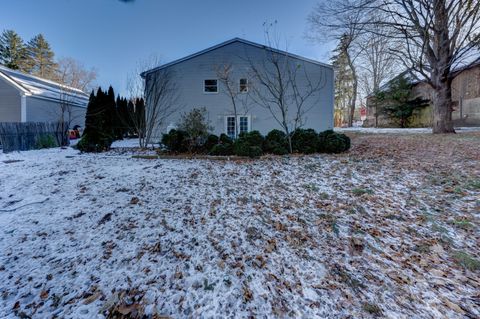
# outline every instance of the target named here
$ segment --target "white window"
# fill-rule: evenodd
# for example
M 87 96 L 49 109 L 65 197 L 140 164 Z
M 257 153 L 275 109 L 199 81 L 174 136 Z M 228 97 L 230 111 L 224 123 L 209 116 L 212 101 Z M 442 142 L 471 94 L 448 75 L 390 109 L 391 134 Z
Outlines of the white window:
M 238 119 L 239 125 L 239 133 L 249 132 L 249 125 L 248 117 L 246 116 L 239 116 L 239 121 Z
M 218 93 L 218 89 L 217 80 L 215 79 L 206 79 L 208 80 L 204 80 L 204 93 Z
M 235 117 L 233 116 L 226 116 L 225 125 L 225 132 L 229 137 L 234 138 L 235 138 L 236 128 L 238 128 L 237 130 L 238 134 L 251 131 L 250 130 L 250 116 L 243 115 L 241 116 L 237 116 L 237 120 L 235 122 Z
M 235 117 L 233 116 L 227 116 L 226 121 L 226 134 L 231 138 L 235 138 Z
M 245 78 L 241 78 L 239 82 L 239 90 L 241 93 L 245 93 L 248 92 L 248 80 Z

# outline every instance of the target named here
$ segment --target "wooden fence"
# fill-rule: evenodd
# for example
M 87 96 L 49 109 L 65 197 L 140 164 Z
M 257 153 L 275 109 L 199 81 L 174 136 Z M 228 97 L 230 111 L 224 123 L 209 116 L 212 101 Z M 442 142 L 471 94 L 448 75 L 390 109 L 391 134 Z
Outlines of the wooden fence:
M 0 122 L 0 143 L 4 153 L 15 151 L 21 151 L 49 147 L 56 147 L 69 144 L 66 126 L 63 122 L 37 122 L 15 123 L 4 123 Z

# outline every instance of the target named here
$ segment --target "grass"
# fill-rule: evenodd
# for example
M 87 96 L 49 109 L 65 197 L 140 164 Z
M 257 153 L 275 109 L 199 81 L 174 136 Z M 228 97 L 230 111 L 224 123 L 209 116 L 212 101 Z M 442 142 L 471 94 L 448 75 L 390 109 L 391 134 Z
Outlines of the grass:
M 453 221 L 453 225 L 461 229 L 466 230 L 474 229 L 475 228 L 474 223 L 473 225 L 470 221 L 463 219 L 459 220 L 455 220 Z
M 372 303 L 368 303 L 368 302 L 363 304 L 363 310 L 375 316 L 379 316 L 382 315 L 382 311 L 380 307 L 377 305 Z
M 467 253 L 462 251 L 457 251 L 453 253 L 453 257 L 457 263 L 458 263 L 465 268 L 471 271 L 479 271 L 480 269 L 480 261 Z
M 355 196 L 361 196 L 365 194 L 371 195 L 375 192 L 371 189 L 367 188 L 354 188 L 353 187 L 352 192 Z

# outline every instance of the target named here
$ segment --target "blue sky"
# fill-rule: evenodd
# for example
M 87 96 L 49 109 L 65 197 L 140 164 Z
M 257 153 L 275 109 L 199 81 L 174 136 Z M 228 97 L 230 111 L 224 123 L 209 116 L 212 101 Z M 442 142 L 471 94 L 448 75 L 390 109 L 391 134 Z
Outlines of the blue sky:
M 16 31 L 27 41 L 36 34 L 43 33 L 56 53 L 56 57 L 73 57 L 87 66 L 96 68 L 98 72 L 98 84 L 104 86 L 111 84 L 118 93 L 126 94 L 126 76 L 133 71 L 138 61 L 154 54 L 161 56 L 163 62 L 168 62 L 203 49 L 234 37 L 241 37 L 255 42 L 264 43 L 263 23 L 277 20 L 277 31 L 288 45 L 291 52 L 328 63 L 329 46 L 313 43 L 304 36 L 308 27 L 306 18 L 318 0 L 246 0 L 240 1 L 220 0 L 184 1 L 138 0 L 127 3 L 115 0 L 0 0 L 0 30 L 11 29 Z

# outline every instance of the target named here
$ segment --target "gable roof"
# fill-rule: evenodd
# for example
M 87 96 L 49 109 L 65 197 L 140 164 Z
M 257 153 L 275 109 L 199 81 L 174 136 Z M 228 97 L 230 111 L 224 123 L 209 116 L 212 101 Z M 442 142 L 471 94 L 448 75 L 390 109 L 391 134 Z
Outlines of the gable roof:
M 86 107 L 88 103 L 89 97 L 86 93 L 78 89 L 55 82 L 7 68 L 7 67 L 0 65 L 0 78 L 2 78 L 16 88 L 23 94 L 42 99 L 54 101 L 64 101 L 66 100 L 71 104 L 82 107 Z
M 392 83 L 398 79 L 403 76 L 412 86 L 414 86 L 421 83 L 425 83 L 427 81 L 422 80 L 422 76 L 419 72 L 412 69 L 407 69 L 397 75 L 381 86 L 379 89 L 380 92 L 384 92 L 390 88 Z M 480 66 L 480 50 L 475 50 L 474 52 L 463 60 L 462 63 L 458 63 L 452 67 L 451 71 L 454 77 L 455 77 L 464 71 L 475 67 Z M 369 98 L 375 95 L 374 91 L 365 97 Z
M 297 55 L 260 44 L 237 37 L 226 41 L 216 45 L 189 55 L 183 58 L 178 59 L 143 72 L 139 75 L 143 78 L 148 74 L 171 66 L 191 59 L 209 52 L 231 44 L 236 42 L 241 43 L 263 49 L 267 49 L 271 51 L 304 61 L 321 66 L 330 68 L 334 69 L 331 65 Z

